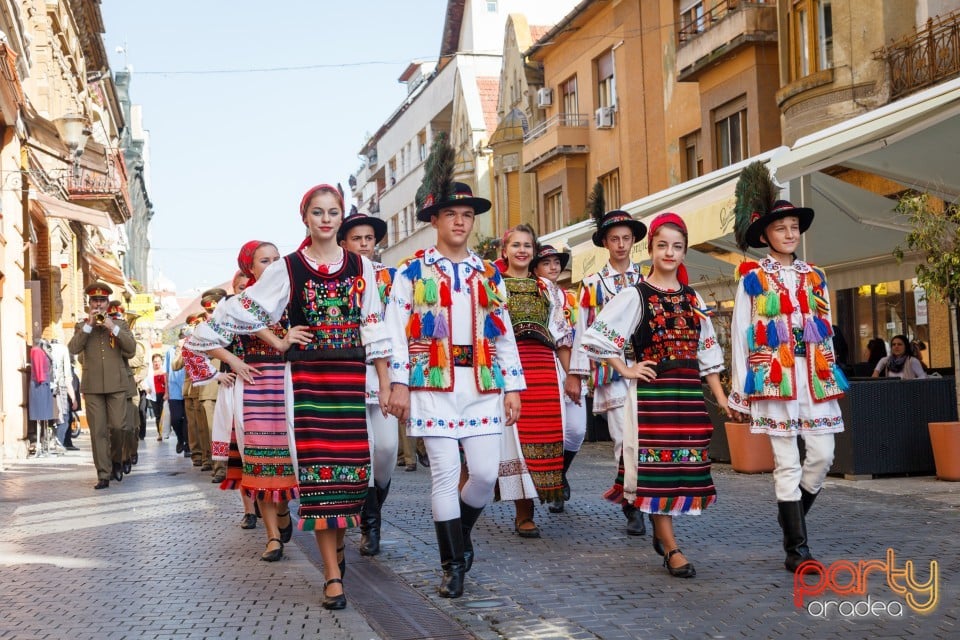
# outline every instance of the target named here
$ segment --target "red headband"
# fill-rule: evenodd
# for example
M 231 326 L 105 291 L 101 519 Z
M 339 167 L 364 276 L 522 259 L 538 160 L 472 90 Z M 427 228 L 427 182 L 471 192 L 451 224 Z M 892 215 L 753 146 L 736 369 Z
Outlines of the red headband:
M 340 190 L 330 184 L 322 183 L 313 187 L 306 192 L 301 200 L 300 211 L 302 219 L 306 215 L 307 209 L 312 199 L 319 193 L 331 193 L 336 198 L 342 212 L 344 208 L 344 201 Z M 298 252 L 311 245 L 312 241 L 309 233 L 301 243 L 297 250 Z
M 687 242 L 688 234 L 686 226 L 683 220 L 678 214 L 671 212 L 667 212 L 656 216 L 649 226 L 649 232 L 647 236 L 648 242 L 648 253 L 652 253 L 652 249 L 654 238 L 659 228 L 665 224 L 672 224 L 678 226 Z M 677 270 L 677 278 L 681 285 L 689 285 L 689 276 L 685 265 L 681 262 Z
M 243 275 L 249 278 L 253 277 L 252 267 L 255 253 L 265 242 L 258 240 L 251 240 L 243 245 L 238 255 L 237 262 L 239 268 Z

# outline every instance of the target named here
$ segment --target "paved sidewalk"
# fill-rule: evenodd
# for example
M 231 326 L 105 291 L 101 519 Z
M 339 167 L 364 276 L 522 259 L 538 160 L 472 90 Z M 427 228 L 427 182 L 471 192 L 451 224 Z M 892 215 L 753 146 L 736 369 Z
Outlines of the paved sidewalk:
M 864 596 L 822 595 L 805 600 L 847 602 L 823 619 L 793 605 L 793 577 L 784 570 L 770 475 L 743 476 L 720 464 L 713 469 L 721 500 L 702 516 L 676 519 L 678 540 L 699 573 L 692 581 L 669 577 L 650 546 L 650 537 L 627 538 L 620 510 L 600 499 L 613 471 L 609 443 L 587 443 L 571 470 L 574 496 L 563 515 L 536 509 L 543 538 L 529 541 L 514 535 L 512 504 L 494 504 L 485 511 L 474 533 L 477 556 L 463 599 L 443 600 L 434 593 L 441 574 L 429 506 L 429 478 L 426 468 L 410 474 L 398 467 L 384 513 L 383 554 L 371 560 L 356 555 L 358 532 L 348 534 L 349 559 L 359 582 L 365 567 L 390 572 L 419 593 L 418 606 L 440 611 L 483 640 L 563 638 L 949 638 L 960 634 L 960 554 L 956 546 L 960 517 L 960 483 L 940 482 L 931 477 L 849 481 L 831 478 L 809 517 L 812 549 L 822 562 L 885 560 L 888 547 L 895 550 L 897 568 L 911 560 L 918 580 L 926 581 L 931 560 L 939 563 L 939 602 L 928 616 L 913 612 L 879 572 L 868 574 Z M 0 638 L 389 638 L 379 633 L 389 606 L 365 619 L 355 604 L 336 614 L 320 608 L 322 573 L 311 561 L 312 535 L 297 531 L 281 563 L 258 562 L 266 538 L 261 524 L 253 532 L 239 529 L 241 509 L 237 495 L 221 490 L 174 450 L 174 442 L 142 442 L 141 461 L 130 476 L 104 491 L 92 491 L 95 477 L 86 436 L 76 441 L 84 449 L 61 458 L 10 462 L 0 477 L 0 584 L 4 585 Z M 843 610 L 867 598 L 903 608 L 902 616 L 843 616 Z M 352 595 L 348 568 L 345 590 Z

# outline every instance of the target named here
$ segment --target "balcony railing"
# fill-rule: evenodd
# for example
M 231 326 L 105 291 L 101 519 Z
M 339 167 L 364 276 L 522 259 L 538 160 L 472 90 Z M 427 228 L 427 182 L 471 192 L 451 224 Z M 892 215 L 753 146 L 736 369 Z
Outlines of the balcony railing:
M 876 57 L 886 60 L 888 67 L 891 85 L 891 98 L 895 99 L 960 74 L 960 9 L 942 17 L 932 18 L 927 21 L 924 27 L 876 52 Z
M 551 129 L 557 127 L 588 127 L 590 121 L 589 116 L 582 114 L 559 114 L 546 120 L 528 132 L 524 137 L 524 143 L 528 143 L 544 135 Z
M 775 4 L 774 0 L 717 0 L 710 7 L 708 11 L 700 13 L 694 13 L 695 17 L 691 19 L 681 18 L 681 25 L 678 31 L 678 42 L 681 44 L 696 37 L 705 31 L 709 30 L 713 25 L 719 22 L 731 12 L 745 6 L 754 5 Z
M 123 223 L 129 220 L 132 212 L 128 191 L 128 179 L 123 158 L 120 152 L 108 153 L 107 173 L 95 171 L 82 166 L 74 173 L 67 176 L 64 181 L 70 201 L 85 201 L 99 209 L 108 212 L 116 223 Z

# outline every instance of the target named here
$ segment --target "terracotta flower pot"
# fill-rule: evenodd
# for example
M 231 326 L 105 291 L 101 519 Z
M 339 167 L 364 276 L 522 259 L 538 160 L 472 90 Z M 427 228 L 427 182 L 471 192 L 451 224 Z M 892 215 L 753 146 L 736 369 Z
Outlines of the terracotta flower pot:
M 933 452 L 937 478 L 946 481 L 960 481 L 960 422 L 930 422 L 928 426 L 931 444 Z
M 725 427 L 729 449 L 732 469 L 741 473 L 759 473 L 772 472 L 775 466 L 771 443 L 768 435 L 751 433 L 749 423 L 725 422 Z

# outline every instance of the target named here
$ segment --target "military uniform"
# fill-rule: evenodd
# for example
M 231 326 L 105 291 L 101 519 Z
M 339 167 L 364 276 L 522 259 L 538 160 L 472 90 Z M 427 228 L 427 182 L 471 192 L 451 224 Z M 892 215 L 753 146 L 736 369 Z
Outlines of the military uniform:
M 213 429 L 215 408 L 220 386 L 218 382 L 214 380 L 200 387 L 201 434 L 205 439 L 207 448 L 212 450 Z M 215 288 L 202 292 L 201 297 L 201 305 L 208 316 L 212 316 L 218 302 L 227 296 L 227 292 L 221 288 Z M 215 460 L 211 457 L 205 457 L 203 461 L 212 463 L 212 474 L 214 478 L 225 479 L 227 471 L 227 460 Z M 217 361 L 218 370 L 229 372 L 229 367 L 223 366 Z
M 83 395 L 91 438 L 94 460 L 99 481 L 97 488 L 107 487 L 112 471 L 111 448 L 122 450 L 122 432 L 128 385 L 127 370 L 125 359 L 134 356 L 136 347 L 135 338 L 126 323 L 121 320 L 111 320 L 114 326 L 112 330 L 85 322 L 78 326 L 68 346 L 70 353 L 80 356 L 83 368 L 80 390 Z M 91 300 L 109 297 L 113 290 L 107 285 L 100 282 L 87 287 L 85 292 Z
M 184 403 L 187 422 L 187 429 L 188 443 L 191 454 L 193 465 L 201 467 L 206 466 L 208 470 L 212 470 L 211 434 L 209 426 L 212 422 L 208 423 L 201 403 L 201 395 L 205 387 L 212 387 L 212 399 L 210 395 L 210 390 L 207 391 L 207 400 L 215 400 L 218 387 L 217 383 L 200 386 L 194 386 L 190 380 L 189 376 L 185 376 L 183 389 Z M 206 319 L 206 314 L 201 312 L 187 317 L 187 325 L 195 326 Z M 178 354 L 174 361 L 173 368 L 178 371 L 183 368 L 182 354 Z

